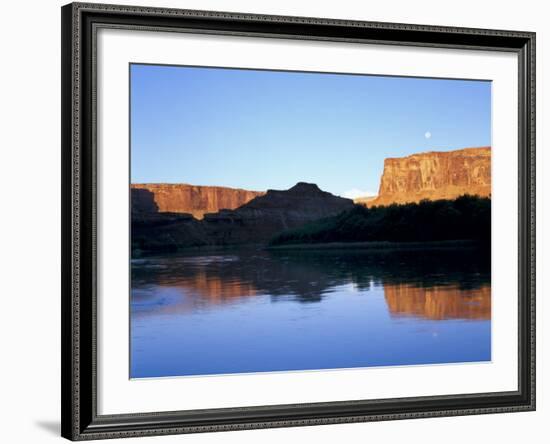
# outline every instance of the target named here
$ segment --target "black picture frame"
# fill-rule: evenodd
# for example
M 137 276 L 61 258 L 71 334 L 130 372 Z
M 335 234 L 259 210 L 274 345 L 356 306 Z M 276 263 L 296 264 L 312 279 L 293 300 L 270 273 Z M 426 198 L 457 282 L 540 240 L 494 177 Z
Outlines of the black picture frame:
M 525 411 L 535 410 L 535 33 L 314 18 L 276 16 L 79 3 L 73 3 L 62 7 L 62 80 L 62 332 L 62 437 L 77 440 L 309 425 Z M 518 189 L 519 203 L 519 259 L 518 278 L 519 321 L 518 338 L 519 378 L 517 391 L 377 400 L 352 401 L 111 415 L 97 415 L 96 342 L 96 179 L 95 38 L 98 27 L 198 32 L 279 38 L 303 39 L 513 52 L 517 55 L 519 68 L 519 136 L 518 143 L 519 177 Z

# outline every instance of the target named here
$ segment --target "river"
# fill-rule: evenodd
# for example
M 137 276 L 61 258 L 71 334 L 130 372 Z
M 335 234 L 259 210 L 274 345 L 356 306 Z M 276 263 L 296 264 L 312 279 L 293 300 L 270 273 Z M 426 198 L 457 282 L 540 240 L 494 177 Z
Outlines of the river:
M 375 251 L 359 248 L 343 250 L 277 250 L 245 249 L 193 252 L 133 259 L 130 301 L 130 374 L 131 378 L 309 370 L 404 365 L 417 365 L 491 361 L 491 309 L 490 264 L 488 255 L 472 249 L 393 251 Z

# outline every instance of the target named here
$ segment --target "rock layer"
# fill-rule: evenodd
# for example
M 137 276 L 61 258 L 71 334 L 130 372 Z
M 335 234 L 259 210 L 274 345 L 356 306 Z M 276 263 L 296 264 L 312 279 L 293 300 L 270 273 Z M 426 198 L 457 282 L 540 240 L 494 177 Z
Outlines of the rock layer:
M 200 186 L 185 184 L 131 184 L 132 212 L 142 212 L 151 213 L 155 212 L 168 213 L 188 213 L 201 220 L 205 213 L 211 213 L 226 209 L 234 209 L 263 194 L 262 192 L 216 186 Z
M 401 158 L 386 158 L 377 198 L 367 202 L 368 206 L 415 202 L 425 199 L 433 200 L 440 199 L 453 199 L 465 194 L 475 195 L 486 197 L 491 195 L 491 147 L 482 147 L 478 148 L 469 148 L 445 152 L 431 152 L 415 154 Z

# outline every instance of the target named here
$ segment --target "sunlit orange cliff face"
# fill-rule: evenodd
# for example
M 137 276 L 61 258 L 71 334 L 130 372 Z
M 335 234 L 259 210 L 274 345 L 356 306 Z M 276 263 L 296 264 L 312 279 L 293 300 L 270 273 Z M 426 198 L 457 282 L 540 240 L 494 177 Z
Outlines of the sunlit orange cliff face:
M 218 186 L 203 186 L 184 184 L 176 184 L 156 183 L 154 184 L 132 184 L 132 205 L 139 210 L 147 212 L 154 212 L 187 213 L 198 219 L 202 219 L 205 213 L 214 213 L 224 209 L 232 210 L 241 206 L 258 196 L 266 193 L 262 192 Z
M 453 151 L 420 153 L 400 158 L 385 158 L 383 173 L 381 178 L 378 196 L 374 199 L 364 202 L 355 201 L 370 206 L 397 203 L 419 202 L 420 200 L 453 199 L 462 195 L 467 194 L 486 197 L 491 195 L 491 147 L 482 147 L 478 148 L 467 148 Z

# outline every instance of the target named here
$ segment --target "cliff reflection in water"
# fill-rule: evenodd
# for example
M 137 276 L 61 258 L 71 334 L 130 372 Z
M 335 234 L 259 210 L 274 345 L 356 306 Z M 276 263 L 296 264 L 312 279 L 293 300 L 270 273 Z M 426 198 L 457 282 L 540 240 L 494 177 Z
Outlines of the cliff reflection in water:
M 386 302 L 390 313 L 396 316 L 410 315 L 434 319 L 491 319 L 491 295 L 487 269 L 483 271 L 484 259 L 473 260 L 469 253 L 463 251 L 443 252 L 400 252 L 396 253 L 356 251 L 296 251 L 285 252 L 275 251 L 271 252 L 255 251 L 229 255 L 175 256 L 138 260 L 133 263 L 134 289 L 139 300 L 147 294 L 139 291 L 140 285 L 146 282 L 162 288 L 175 290 L 174 295 L 180 294 L 180 298 L 163 307 L 163 311 L 169 312 L 188 311 L 193 306 L 202 306 L 232 303 L 237 299 L 266 295 L 274 302 L 283 299 L 306 303 L 319 302 L 336 287 L 350 284 L 360 291 L 367 291 L 373 286 L 383 287 Z M 461 269 L 454 268 L 460 263 Z
M 415 316 L 434 320 L 457 319 L 478 319 L 487 320 L 491 318 L 491 291 L 489 285 L 474 289 L 464 290 L 454 285 L 450 286 L 438 286 L 430 288 L 424 288 L 406 284 L 391 285 L 384 285 L 384 292 L 389 311 L 392 316 Z
M 132 377 L 290 370 L 490 360 L 490 325 L 491 313 L 490 268 L 488 256 L 472 250 L 391 252 L 359 250 L 325 250 L 277 251 L 246 250 L 238 251 L 152 257 L 132 261 Z M 210 360 L 204 357 L 205 349 L 213 356 Z

